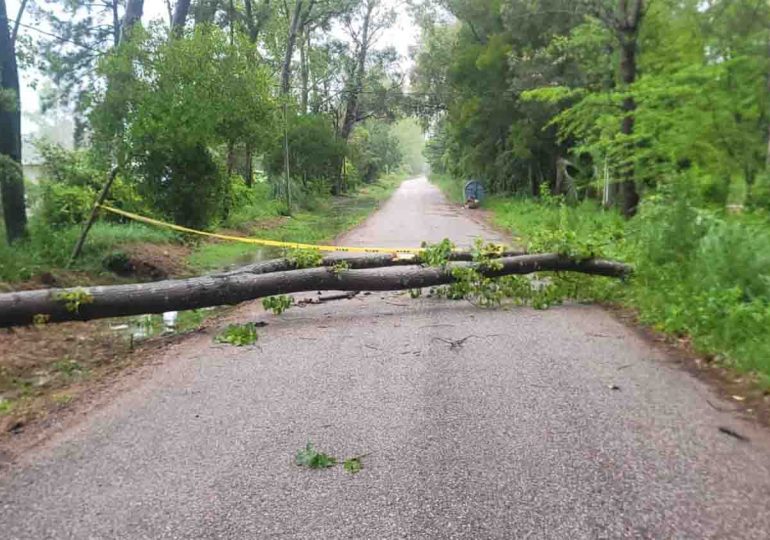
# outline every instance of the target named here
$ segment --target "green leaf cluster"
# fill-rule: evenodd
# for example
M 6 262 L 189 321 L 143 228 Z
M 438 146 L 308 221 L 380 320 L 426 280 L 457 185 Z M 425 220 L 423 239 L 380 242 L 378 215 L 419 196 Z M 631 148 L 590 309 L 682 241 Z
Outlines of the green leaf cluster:
M 255 323 L 251 322 L 243 324 L 230 324 L 215 337 L 215 342 L 229 344 L 238 347 L 252 345 L 258 340 L 258 336 Z

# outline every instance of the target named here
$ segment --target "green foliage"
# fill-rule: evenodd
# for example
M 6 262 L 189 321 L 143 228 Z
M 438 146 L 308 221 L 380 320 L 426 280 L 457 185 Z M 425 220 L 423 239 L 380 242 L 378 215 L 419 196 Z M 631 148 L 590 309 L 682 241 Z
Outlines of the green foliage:
M 264 298 L 262 300 L 263 309 L 271 311 L 276 315 L 280 315 L 294 304 L 294 298 L 286 295 L 281 295 Z
M 342 260 L 344 261 L 337 261 L 334 265 L 330 267 L 330 271 L 337 276 L 351 268 L 349 262 Z
M 214 338 L 217 343 L 224 343 L 240 347 L 254 344 L 258 340 L 258 336 L 255 323 L 252 322 L 243 324 L 230 324 Z
M 289 151 L 289 170 L 293 177 L 298 180 L 303 190 L 308 193 L 323 194 L 331 193 L 332 188 L 340 173 L 340 166 L 345 155 L 345 143 L 336 136 L 331 118 L 324 115 L 299 115 L 291 117 L 288 129 Z M 284 155 L 283 138 L 276 138 L 266 161 L 268 171 L 278 184 L 283 183 Z
M 74 289 L 76 290 L 56 292 L 54 295 L 54 300 L 64 303 L 66 309 L 71 312 L 75 313 L 79 313 L 79 309 L 81 305 L 93 303 L 93 295 L 82 289 Z
M 312 268 L 322 265 L 323 256 L 319 250 L 313 249 L 289 249 L 285 257 L 295 269 Z
M 626 223 L 617 214 L 586 203 L 575 207 L 542 205 L 524 199 L 512 200 L 494 198 L 489 202 L 497 223 L 528 238 L 555 239 L 554 244 L 573 254 L 583 252 L 588 238 L 593 252 L 604 256 L 626 260 L 634 265 L 635 272 L 627 285 L 612 280 L 587 276 L 539 275 L 533 279 L 542 288 L 516 293 L 536 307 L 545 307 L 568 298 L 584 301 L 608 301 L 624 303 L 637 309 L 642 320 L 667 333 L 690 336 L 698 350 L 721 357 L 741 371 L 753 371 L 770 378 L 770 345 L 766 338 L 770 315 L 770 280 L 766 277 L 770 260 L 770 235 L 764 215 L 726 215 L 699 207 L 697 187 L 681 182 L 647 197 L 638 216 Z
M 308 442 L 305 448 L 297 451 L 295 458 L 296 465 L 313 469 L 320 469 L 332 467 L 337 464 L 337 459 L 334 457 L 318 451 L 314 448 L 311 442 Z
M 436 244 L 430 244 L 423 242 L 421 246 L 423 250 L 419 255 L 420 262 L 428 266 L 445 268 L 449 261 L 449 257 L 456 246 L 447 238 Z
M 41 198 L 40 213 L 41 217 L 46 223 L 55 228 L 59 228 L 65 226 L 82 224 L 89 215 L 95 199 L 92 191 L 86 187 L 55 182 L 46 182 L 41 185 Z
M 345 460 L 343 464 L 343 467 L 345 471 L 350 473 L 355 474 L 359 472 L 363 469 L 363 464 L 361 459 L 357 457 L 353 457 Z
M 80 225 L 54 229 L 34 217 L 30 224 L 30 234 L 26 240 L 11 247 L 0 243 L 0 281 L 16 282 L 26 280 L 37 274 L 67 267 L 72 250 L 81 231 Z M 159 244 L 171 243 L 175 238 L 174 234 L 164 230 L 140 224 L 121 224 L 98 222 L 91 229 L 82 254 L 72 269 L 77 270 L 88 270 L 95 273 L 102 272 L 102 262 L 105 256 L 116 251 L 122 245 L 144 242 Z
M 107 172 L 103 170 L 91 151 L 87 150 L 67 150 L 60 146 L 42 141 L 38 141 L 35 146 L 43 159 L 43 175 L 38 186 L 32 186 L 32 198 L 39 210 L 40 217 L 49 227 L 60 228 L 76 224 L 80 225 L 87 217 L 108 176 Z M 131 180 L 120 174 L 115 178 L 105 201 L 109 205 L 126 210 L 146 214 L 150 212 Z M 102 219 L 113 221 L 120 219 L 111 214 L 103 213 Z
M 368 121 L 357 126 L 352 135 L 348 152 L 351 163 L 361 180 L 366 183 L 371 183 L 384 173 L 388 173 L 395 170 L 401 165 L 403 158 L 400 142 L 392 132 L 391 127 L 384 122 Z
M 102 62 L 100 70 L 112 82 L 99 97 L 92 119 L 97 147 L 114 148 L 116 139 L 120 141 L 115 149 L 121 161 L 130 164 L 141 192 L 156 209 L 177 223 L 196 228 L 208 227 L 223 218 L 228 210 L 230 183 L 220 151 L 221 146 L 247 145 L 254 151 L 264 150 L 274 137 L 272 129 L 276 106 L 271 95 L 271 76 L 262 64 L 254 62 L 252 44 L 240 40 L 232 47 L 226 32 L 203 25 L 187 38 L 169 40 L 165 30 L 153 29 L 148 33 L 137 30 L 130 41 Z

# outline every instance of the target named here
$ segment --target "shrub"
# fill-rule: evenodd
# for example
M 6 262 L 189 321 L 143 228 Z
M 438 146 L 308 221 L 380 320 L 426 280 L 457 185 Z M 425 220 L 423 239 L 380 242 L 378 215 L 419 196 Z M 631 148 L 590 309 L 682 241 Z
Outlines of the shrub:
M 46 224 L 56 228 L 84 223 L 94 203 L 95 196 L 93 191 L 87 187 L 80 185 L 74 185 L 63 183 L 46 181 L 40 185 L 40 216 Z

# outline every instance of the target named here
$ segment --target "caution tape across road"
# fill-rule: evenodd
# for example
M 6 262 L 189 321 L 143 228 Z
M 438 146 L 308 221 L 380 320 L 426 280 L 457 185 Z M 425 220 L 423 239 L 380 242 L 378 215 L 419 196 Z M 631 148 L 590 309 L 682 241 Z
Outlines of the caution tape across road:
M 400 248 L 378 247 L 358 247 L 327 245 L 318 245 L 302 243 L 234 236 L 197 230 L 118 209 L 101 203 L 100 208 L 115 214 L 140 222 L 170 229 L 181 232 L 223 240 L 266 246 L 293 249 L 310 249 L 325 252 L 377 253 L 400 254 L 418 254 L 424 251 L 424 248 Z

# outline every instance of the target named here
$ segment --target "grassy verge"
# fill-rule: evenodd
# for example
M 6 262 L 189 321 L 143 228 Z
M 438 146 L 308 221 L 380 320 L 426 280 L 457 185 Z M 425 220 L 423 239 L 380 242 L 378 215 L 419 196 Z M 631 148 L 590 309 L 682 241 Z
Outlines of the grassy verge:
M 170 275 L 201 272 L 276 254 L 248 244 L 216 242 L 187 243 L 198 238 L 183 237 L 169 230 L 136 223 L 97 222 L 91 230 L 82 255 L 72 266 L 68 266 L 70 254 L 80 232 L 79 225 L 55 229 L 42 226 L 33 220 L 28 240 L 11 247 L 0 241 L 0 291 L 41 286 L 54 284 L 63 286 L 114 283 L 123 280 L 104 267 L 107 256 L 132 253 L 132 248 L 140 246 L 139 252 L 156 251 L 149 256 L 165 254 L 166 261 L 160 261 Z M 326 242 L 365 219 L 381 202 L 389 197 L 405 177 L 402 173 L 387 176 L 372 184 L 362 186 L 354 193 L 341 197 L 320 197 L 308 202 L 304 208 L 299 208 L 292 217 L 281 216 L 281 203 L 260 192 L 253 201 L 238 208 L 223 227 L 234 234 L 278 240 L 312 243 Z
M 110 280 L 110 276 L 102 264 L 103 259 L 124 245 L 143 243 L 167 245 L 178 241 L 178 237 L 171 232 L 137 223 L 122 224 L 106 222 L 96 222 L 92 228 L 81 256 L 72 266 L 68 267 L 70 255 L 80 233 L 81 229 L 75 226 L 54 230 L 33 222 L 27 240 L 10 248 L 4 241 L 0 243 L 0 281 L 9 284 L 25 281 L 44 273 L 63 271 L 87 274 L 88 282 L 102 282 Z
M 691 195 L 681 190 L 647 197 L 637 217 L 627 222 L 614 212 L 603 210 L 590 201 L 573 207 L 552 196 L 542 200 L 490 197 L 483 205 L 492 212 L 495 223 L 524 238 L 530 249 L 580 253 L 589 252 L 626 261 L 635 265 L 635 275 L 625 286 L 612 281 L 592 280 L 597 285 L 590 295 L 598 300 L 607 300 L 635 309 L 641 321 L 669 335 L 688 340 L 699 353 L 711 357 L 740 372 L 753 373 L 763 386 L 770 386 L 770 282 L 770 231 L 767 216 L 751 214 L 729 215 L 717 210 L 705 209 L 692 202 Z M 450 181 L 443 179 L 435 183 L 444 188 Z

